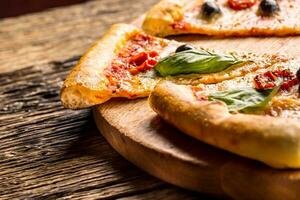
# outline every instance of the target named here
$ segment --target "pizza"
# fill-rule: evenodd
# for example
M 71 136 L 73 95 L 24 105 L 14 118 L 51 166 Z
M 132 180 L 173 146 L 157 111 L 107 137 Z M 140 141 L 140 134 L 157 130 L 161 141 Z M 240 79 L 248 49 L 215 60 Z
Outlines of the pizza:
M 71 71 L 65 81 L 61 90 L 61 101 L 66 108 L 77 109 L 89 107 L 103 103 L 112 98 L 121 97 L 131 99 L 150 96 L 149 101 L 152 108 L 163 118 L 184 132 L 207 143 L 243 156 L 255 159 L 276 167 L 300 167 L 300 103 L 299 98 L 300 60 L 275 54 L 269 54 L 259 55 L 251 53 L 223 52 L 191 46 L 177 41 L 164 39 L 151 36 L 131 25 L 118 24 L 113 26 L 98 42 L 92 46 Z
M 162 81 L 156 85 L 149 98 L 150 105 L 156 113 L 164 119 L 185 133 L 206 143 L 242 156 L 258 160 L 276 168 L 300 168 L 300 89 L 299 85 L 300 75 L 300 69 L 295 65 L 274 66 L 266 69 L 261 69 L 236 78 L 212 84 L 186 85 L 182 85 L 169 81 Z
M 300 15 L 300 0 L 161 0 L 158 4 L 153 7 L 146 15 L 143 25 L 143 29 L 148 33 L 153 35 L 162 36 L 185 34 L 201 34 L 215 36 L 275 36 L 300 35 L 300 21 L 298 20 Z
M 65 80 L 62 88 L 60 97 L 63 104 L 66 108 L 77 109 L 84 108 L 103 103 L 108 100 L 115 97 L 124 97 L 130 99 L 148 96 L 159 80 L 169 80 L 181 84 L 195 85 L 200 84 L 216 83 L 242 76 L 248 73 L 273 66 L 286 65 L 297 65 L 297 62 L 283 56 L 277 55 L 257 55 L 250 53 L 221 52 L 192 47 L 188 45 L 176 41 L 159 38 L 148 35 L 139 29 L 131 25 L 123 24 L 117 24 L 112 27 L 96 44 L 92 46 L 80 60 Z
M 153 37 L 145 34 L 140 30 L 134 26 L 123 24 L 116 24 L 94 45 L 88 50 L 68 76 L 64 83 L 61 93 L 61 101 L 65 107 L 75 109 L 84 108 L 103 103 L 113 97 L 123 97 L 130 98 L 143 97 L 148 95 L 155 84 L 156 80 L 149 71 L 157 61 L 158 55 L 168 51 L 168 47 L 172 46 L 172 42 L 162 39 Z

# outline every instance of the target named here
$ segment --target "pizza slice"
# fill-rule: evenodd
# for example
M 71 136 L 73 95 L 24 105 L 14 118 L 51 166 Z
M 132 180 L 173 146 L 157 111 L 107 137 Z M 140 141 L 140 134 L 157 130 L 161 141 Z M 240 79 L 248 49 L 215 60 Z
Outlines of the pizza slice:
M 171 80 L 177 83 L 193 85 L 201 84 L 216 83 L 232 79 L 243 76 L 248 73 L 278 65 L 298 65 L 300 62 L 278 55 L 257 55 L 249 53 L 227 53 L 197 48 L 178 42 L 171 40 L 163 39 L 147 35 L 139 29 L 131 25 L 121 24 L 113 26 L 81 59 L 65 80 L 64 84 L 61 91 L 61 100 L 64 106 L 68 108 L 75 109 L 84 108 L 103 103 L 111 98 L 118 97 L 132 98 L 147 97 L 160 79 Z
M 154 111 L 164 119 L 185 133 L 204 142 L 242 156 L 258 160 L 276 168 L 300 168 L 300 88 L 299 84 L 300 80 L 300 70 L 298 65 L 282 65 L 256 71 L 234 79 L 228 80 L 213 84 L 200 84 L 196 86 L 179 85 L 169 81 L 159 82 L 149 97 L 150 104 Z
M 134 26 L 123 24 L 117 24 L 112 27 L 97 43 L 88 50 L 68 76 L 64 83 L 61 93 L 61 101 L 65 107 L 75 109 L 88 107 L 102 103 L 113 97 L 122 97 L 133 98 L 147 96 L 152 88 L 156 81 L 151 72 L 147 73 L 157 61 L 158 55 L 168 51 L 168 47 L 173 46 L 172 42 L 162 39 L 146 35 Z
M 158 4 L 153 7 L 146 15 L 143 25 L 143 29 L 148 33 L 153 35 L 162 36 L 185 34 L 201 34 L 215 36 L 275 36 L 300 35 L 300 23 L 299 19 L 300 13 L 300 0 L 161 0 Z

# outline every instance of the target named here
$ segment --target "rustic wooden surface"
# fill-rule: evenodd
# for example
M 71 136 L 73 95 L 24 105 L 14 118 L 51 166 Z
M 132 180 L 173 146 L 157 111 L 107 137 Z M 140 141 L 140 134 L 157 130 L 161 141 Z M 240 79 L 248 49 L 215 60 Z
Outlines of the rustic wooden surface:
M 57 9 L 47 12 L 2 20 L 0 22 L 0 145 L 0 199 L 143 199 L 207 199 L 202 195 L 175 187 L 159 180 L 143 172 L 123 158 L 112 149 L 96 129 L 90 110 L 73 111 L 64 109 L 59 102 L 58 92 L 63 80 L 80 55 L 112 24 L 118 22 L 128 22 L 142 13 L 157 0 L 138 1 L 134 0 L 99 0 L 80 5 Z
M 72 111 L 64 109 L 60 104 L 58 94 L 63 80 L 78 58 L 63 62 L 53 62 L 49 64 L 31 67 L 8 73 L 1 73 L 0 78 L 0 94 L 1 100 L 0 115 L 0 139 L 1 143 L 0 160 L 0 199 L 23 198 L 70 198 L 74 199 L 87 198 L 101 198 L 110 199 L 131 197 L 135 199 L 151 199 L 155 196 L 160 199 L 192 199 L 198 197 L 197 194 L 182 190 L 158 180 L 141 171 L 124 159 L 113 150 L 97 130 L 95 126 L 89 110 Z

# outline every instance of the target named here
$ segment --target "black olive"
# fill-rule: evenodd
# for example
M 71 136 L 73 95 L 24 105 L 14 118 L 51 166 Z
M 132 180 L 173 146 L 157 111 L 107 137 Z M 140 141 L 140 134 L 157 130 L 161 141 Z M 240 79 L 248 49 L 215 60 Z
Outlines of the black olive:
M 259 6 L 259 10 L 261 14 L 261 15 L 266 16 L 270 16 L 274 14 L 275 13 L 280 10 L 279 7 L 279 6 L 276 0 L 262 0 Z
M 203 3 L 201 10 L 203 18 L 210 19 L 216 15 L 221 14 L 221 10 L 218 5 L 214 2 L 210 1 L 207 1 Z
M 189 50 L 193 49 L 195 48 L 189 45 L 185 44 L 180 46 L 176 49 L 175 53 L 176 53 Z

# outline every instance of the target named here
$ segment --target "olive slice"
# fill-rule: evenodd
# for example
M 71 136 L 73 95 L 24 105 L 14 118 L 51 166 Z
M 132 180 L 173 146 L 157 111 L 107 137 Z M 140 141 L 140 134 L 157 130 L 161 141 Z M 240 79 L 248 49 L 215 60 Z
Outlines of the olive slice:
M 176 53 L 189 50 L 193 49 L 195 48 L 187 44 L 185 44 L 180 46 L 176 49 L 175 53 Z
M 280 10 L 279 6 L 276 0 L 262 0 L 260 3 L 259 7 L 259 11 L 261 15 L 266 16 L 270 16 L 274 14 Z
M 211 1 L 207 1 L 203 3 L 201 9 L 202 17 L 206 19 L 210 19 L 217 15 L 221 14 L 221 10 L 217 4 L 215 2 Z

